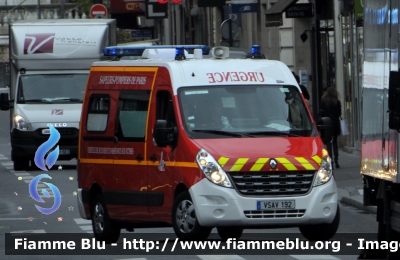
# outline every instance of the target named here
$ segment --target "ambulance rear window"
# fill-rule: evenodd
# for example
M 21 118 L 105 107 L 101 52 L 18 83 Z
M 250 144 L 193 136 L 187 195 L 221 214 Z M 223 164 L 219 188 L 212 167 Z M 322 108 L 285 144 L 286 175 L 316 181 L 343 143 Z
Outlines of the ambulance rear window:
M 87 126 L 87 131 L 96 132 L 103 132 L 106 130 L 107 126 L 109 110 L 110 99 L 109 95 L 105 94 L 93 94 L 90 98 L 88 110 Z

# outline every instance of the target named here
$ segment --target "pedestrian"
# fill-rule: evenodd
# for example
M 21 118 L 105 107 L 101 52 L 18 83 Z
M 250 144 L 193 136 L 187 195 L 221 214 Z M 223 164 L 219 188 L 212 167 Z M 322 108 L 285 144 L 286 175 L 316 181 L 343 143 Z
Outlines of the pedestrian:
M 322 96 L 321 101 L 320 116 L 329 117 L 332 121 L 332 131 L 333 135 L 332 142 L 327 144 L 328 153 L 332 159 L 332 149 L 333 153 L 335 165 L 336 168 L 340 168 L 338 161 L 338 149 L 337 138 L 341 131 L 340 125 L 341 107 L 341 103 L 339 99 L 340 96 L 336 88 L 332 87 L 328 87 Z
M 303 86 L 305 85 L 300 84 L 300 78 L 296 73 L 292 71 L 292 73 L 294 76 L 297 82 L 298 83 L 302 93 L 304 97 L 308 102 L 310 98 L 310 96 L 308 92 L 307 87 Z

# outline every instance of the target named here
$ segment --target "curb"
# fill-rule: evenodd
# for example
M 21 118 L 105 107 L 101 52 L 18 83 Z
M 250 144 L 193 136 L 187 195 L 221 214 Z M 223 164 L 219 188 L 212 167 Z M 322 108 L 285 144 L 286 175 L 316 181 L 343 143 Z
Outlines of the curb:
M 340 200 L 340 202 L 345 204 L 350 205 L 362 210 L 375 214 L 377 213 L 377 207 L 375 206 L 364 206 L 363 203 L 357 200 L 347 197 L 342 197 Z

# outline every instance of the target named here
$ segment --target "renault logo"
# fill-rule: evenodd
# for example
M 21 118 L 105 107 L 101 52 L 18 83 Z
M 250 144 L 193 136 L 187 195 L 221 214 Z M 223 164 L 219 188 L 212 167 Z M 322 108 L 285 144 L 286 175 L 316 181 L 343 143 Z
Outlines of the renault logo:
M 275 169 L 276 168 L 278 164 L 275 159 L 271 159 L 269 163 L 270 167 L 273 169 Z

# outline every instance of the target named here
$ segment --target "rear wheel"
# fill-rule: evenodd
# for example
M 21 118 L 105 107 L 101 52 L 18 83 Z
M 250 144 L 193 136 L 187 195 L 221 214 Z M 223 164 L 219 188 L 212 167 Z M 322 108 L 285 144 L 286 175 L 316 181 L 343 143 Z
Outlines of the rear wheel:
M 336 233 L 337 230 L 340 222 L 340 211 L 339 206 L 338 204 L 335 217 L 332 222 L 333 223 L 328 224 L 324 224 L 312 225 L 302 226 L 299 228 L 301 233 L 306 239 L 314 241 L 323 241 L 331 239 Z
M 26 159 L 21 157 L 14 157 L 13 160 L 14 166 L 14 170 L 17 171 L 21 171 L 27 168 L 28 166 L 29 168 L 29 160 Z
M 174 202 L 172 216 L 172 222 L 174 230 L 177 236 L 182 240 L 206 240 L 211 232 L 212 227 L 202 227 L 197 220 L 194 205 L 191 198 L 190 193 L 186 191 L 178 195 L 178 196 Z
M 91 206 L 91 217 L 93 230 L 95 238 L 100 241 L 104 241 L 108 244 L 117 242 L 119 238 L 120 234 L 120 228 L 116 226 L 116 225 L 109 217 L 107 209 L 103 199 L 99 193 L 95 198 Z
M 229 238 L 233 238 L 238 239 L 240 238 L 243 232 L 243 228 L 230 226 L 232 227 L 226 226 L 223 227 L 217 227 L 217 229 L 218 233 L 221 238 L 221 239 L 226 240 Z

